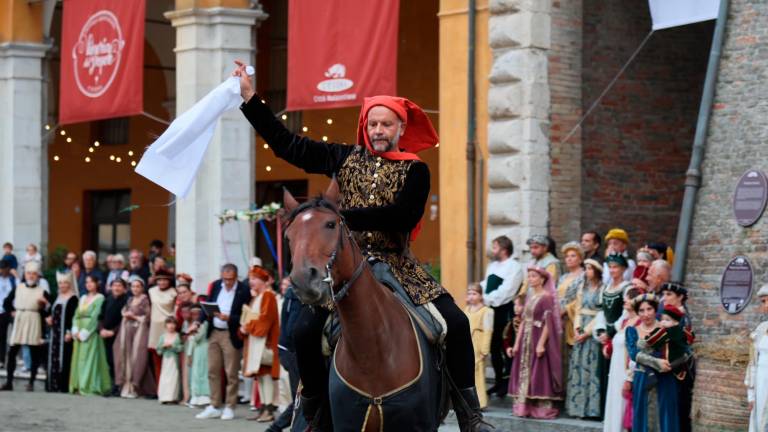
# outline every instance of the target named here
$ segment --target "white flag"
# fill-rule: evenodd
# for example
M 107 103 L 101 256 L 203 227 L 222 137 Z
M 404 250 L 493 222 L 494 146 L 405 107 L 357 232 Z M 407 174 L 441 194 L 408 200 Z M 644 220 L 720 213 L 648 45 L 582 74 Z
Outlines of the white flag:
M 653 25 L 653 30 L 656 30 L 685 25 L 697 22 L 716 19 L 718 15 L 720 0 L 649 0 L 649 4 Z
M 135 170 L 139 174 L 181 198 L 186 196 L 193 182 L 214 132 L 218 119 L 227 111 L 237 107 L 242 102 L 238 77 L 230 77 L 188 110 L 174 120 L 162 135 L 147 149 Z M 248 73 L 252 75 L 253 68 L 248 65 Z

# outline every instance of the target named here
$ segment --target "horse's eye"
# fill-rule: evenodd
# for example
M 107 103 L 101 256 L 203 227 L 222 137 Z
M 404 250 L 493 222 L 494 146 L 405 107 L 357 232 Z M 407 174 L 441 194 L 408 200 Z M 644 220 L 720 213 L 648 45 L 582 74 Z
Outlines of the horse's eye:
M 326 223 L 326 228 L 329 229 L 335 229 L 336 227 L 336 223 L 335 221 L 331 221 Z

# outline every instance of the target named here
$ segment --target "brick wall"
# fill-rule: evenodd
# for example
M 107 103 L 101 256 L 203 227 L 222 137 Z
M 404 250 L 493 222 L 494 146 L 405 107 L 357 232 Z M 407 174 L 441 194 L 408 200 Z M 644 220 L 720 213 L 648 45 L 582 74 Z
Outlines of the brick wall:
M 643 50 L 583 125 L 582 146 L 582 203 L 581 224 L 584 229 L 597 228 L 601 233 L 614 226 L 622 226 L 629 232 L 633 247 L 650 240 L 658 240 L 674 244 L 686 170 L 689 160 L 712 29 L 712 22 L 659 31 L 654 34 Z M 583 110 L 587 109 L 630 56 L 648 32 L 651 26 L 647 2 L 607 2 L 596 0 L 584 0 L 583 57 Z
M 702 188 L 699 192 L 687 265 L 686 283 L 692 290 L 690 305 L 703 351 L 711 352 L 718 351 L 719 360 L 706 358 L 700 364 L 694 395 L 697 430 L 746 430 L 748 415 L 743 379 L 744 365 L 731 362 L 744 354 L 748 334 L 764 317 L 757 312 L 757 298 L 743 313 L 733 316 L 724 312 L 719 302 L 719 287 L 722 271 L 734 255 L 746 255 L 754 268 L 754 290 L 768 281 L 766 270 L 768 266 L 768 215 L 752 227 L 743 229 L 734 222 L 731 203 L 733 190 L 738 179 L 746 169 L 756 168 L 768 171 L 768 128 L 764 125 L 768 115 L 768 87 L 764 84 L 768 76 L 768 57 L 765 52 L 768 41 L 768 3 L 732 0 L 707 144 L 702 170 Z
M 551 182 L 549 198 L 550 204 L 549 210 L 550 214 L 549 233 L 560 242 L 578 238 L 581 228 L 581 201 L 582 153 L 581 134 L 577 132 L 565 143 L 561 142 L 565 136 L 576 124 L 582 113 L 582 0 L 553 0 L 551 10 L 551 44 L 548 54 L 548 67 L 551 105 L 550 132 Z

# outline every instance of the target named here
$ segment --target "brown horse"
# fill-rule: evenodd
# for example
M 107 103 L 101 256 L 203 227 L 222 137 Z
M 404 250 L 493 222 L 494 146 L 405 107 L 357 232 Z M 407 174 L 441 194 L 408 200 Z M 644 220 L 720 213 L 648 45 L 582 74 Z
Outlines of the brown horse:
M 415 328 L 408 314 L 391 290 L 376 280 L 364 256 L 355 242 L 337 207 L 339 192 L 339 186 L 334 179 L 322 198 L 316 198 L 300 205 L 287 190 L 284 195 L 285 208 L 291 213 L 286 233 L 290 245 L 293 268 L 290 274 L 297 295 L 304 304 L 321 305 L 333 301 L 341 323 L 342 331 L 333 359 L 336 372 L 348 386 L 372 401 L 361 424 L 345 424 L 338 414 L 342 408 L 332 405 L 333 430 L 379 431 L 391 430 L 387 425 L 389 414 L 384 417 L 380 399 L 418 380 L 423 371 L 422 352 Z M 438 403 L 438 386 L 432 394 L 420 396 L 421 403 Z M 426 407 L 410 406 L 405 409 L 415 412 L 427 412 Z M 331 386 L 331 405 L 339 400 Z M 437 430 L 437 423 L 424 430 Z

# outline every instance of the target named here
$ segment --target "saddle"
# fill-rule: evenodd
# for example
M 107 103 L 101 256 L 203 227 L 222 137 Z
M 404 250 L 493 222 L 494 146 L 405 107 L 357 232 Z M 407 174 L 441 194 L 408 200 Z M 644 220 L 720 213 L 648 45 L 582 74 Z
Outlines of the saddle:
M 430 345 L 440 346 L 444 343 L 447 332 L 447 323 L 435 306 L 430 302 L 423 305 L 415 305 L 404 288 L 393 274 L 388 264 L 372 258 L 368 262 L 376 279 L 391 290 L 404 307 Z M 341 326 L 337 312 L 331 313 L 324 326 L 322 343 L 323 353 L 326 357 L 330 357 L 341 335 Z

